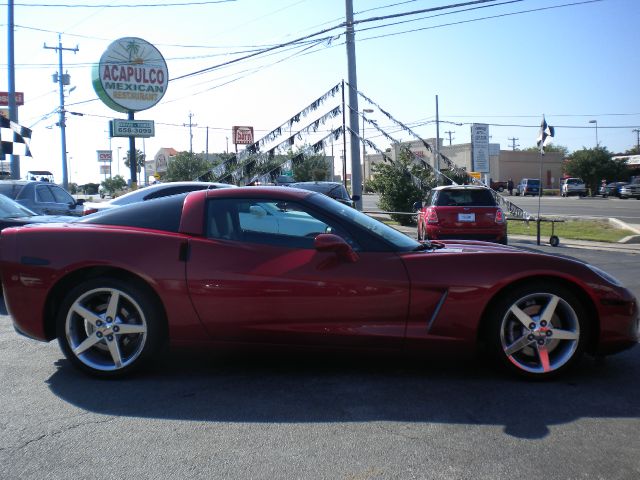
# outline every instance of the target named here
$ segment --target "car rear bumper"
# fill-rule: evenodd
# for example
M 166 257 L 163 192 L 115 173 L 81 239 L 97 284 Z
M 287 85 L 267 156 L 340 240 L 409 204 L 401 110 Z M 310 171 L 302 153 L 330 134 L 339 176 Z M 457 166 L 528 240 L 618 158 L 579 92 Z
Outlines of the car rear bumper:
M 478 240 L 498 243 L 503 242 L 507 237 L 506 227 L 492 228 L 480 228 L 480 227 L 464 229 L 458 228 L 449 228 L 431 225 L 430 227 L 428 224 L 426 230 L 428 239 L 439 240 L 459 239 L 462 240 Z

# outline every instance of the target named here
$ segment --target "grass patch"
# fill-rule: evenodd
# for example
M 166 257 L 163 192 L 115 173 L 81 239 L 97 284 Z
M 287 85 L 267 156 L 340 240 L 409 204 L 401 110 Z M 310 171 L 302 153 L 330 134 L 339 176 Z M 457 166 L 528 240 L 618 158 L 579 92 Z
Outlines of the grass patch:
M 555 223 L 554 234 L 561 238 L 592 241 L 609 242 L 614 243 L 626 237 L 634 234 L 634 232 L 619 228 L 605 220 L 601 221 L 595 220 L 568 220 L 561 223 Z M 508 234 L 519 235 L 537 236 L 537 227 L 535 221 L 526 222 L 520 221 L 508 220 Z M 551 237 L 552 224 L 549 222 L 541 222 L 541 237 Z

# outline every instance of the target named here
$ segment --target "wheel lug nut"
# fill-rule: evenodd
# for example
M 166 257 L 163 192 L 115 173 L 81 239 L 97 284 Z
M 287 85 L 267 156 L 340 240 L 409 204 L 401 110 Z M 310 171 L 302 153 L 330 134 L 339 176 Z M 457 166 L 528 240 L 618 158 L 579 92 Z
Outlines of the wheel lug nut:
M 108 335 L 107 338 L 108 341 L 113 341 L 113 337 L 114 339 L 113 335 Z
M 96 322 L 96 326 L 101 327 L 103 323 L 101 320 L 97 320 Z
M 528 336 L 528 340 L 533 341 L 535 337 L 533 336 L 535 335 L 531 334 L 529 335 Z
M 545 340 L 543 339 L 539 339 L 537 343 L 540 345 L 544 345 L 545 344 Z
M 119 328 L 118 326 L 114 326 L 113 329 L 113 331 L 117 333 L 118 331 L 119 333 Z
M 552 336 L 552 333 L 554 333 L 550 330 L 549 329 L 546 333 L 547 338 L 548 337 Z
M 104 335 L 100 332 L 96 332 L 96 337 L 98 338 L 102 338 L 103 336 Z
M 531 324 L 530 322 L 529 329 L 532 330 L 536 328 L 536 324 L 532 322 Z
M 542 320 L 540 324 L 543 328 L 544 327 L 547 325 L 547 322 L 543 320 L 543 322 Z

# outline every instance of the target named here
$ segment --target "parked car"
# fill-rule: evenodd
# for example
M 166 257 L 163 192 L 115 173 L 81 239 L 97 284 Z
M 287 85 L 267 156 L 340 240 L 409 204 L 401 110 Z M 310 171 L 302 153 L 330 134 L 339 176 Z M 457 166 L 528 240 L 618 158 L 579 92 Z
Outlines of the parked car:
M 60 227 L 35 225 L 5 229 L 0 234 L 0 270 L 7 308 L 17 332 L 44 342 L 56 339 L 72 365 L 89 374 L 104 377 L 121 377 L 142 367 L 155 365 L 165 346 L 216 348 L 241 344 L 277 348 L 288 346 L 318 349 L 382 350 L 454 357 L 473 357 L 479 350 L 488 352 L 501 366 L 523 376 L 544 379 L 560 374 L 577 363 L 584 352 L 602 356 L 630 348 L 638 344 L 638 304 L 633 295 L 611 276 L 596 267 L 571 259 L 480 242 L 458 241 L 419 242 L 370 217 L 318 193 L 285 187 L 248 187 L 197 191 L 107 210 Z M 267 202 L 295 222 L 304 218 L 324 227 L 321 233 L 276 234 L 244 221 L 240 214 Z
M 490 183 L 490 188 L 498 192 L 502 192 L 508 188 L 508 182 L 506 181 L 495 181 L 491 180 Z
M 83 215 L 88 215 L 96 212 L 134 203 L 197 190 L 236 187 L 233 185 L 222 183 L 208 182 L 182 181 L 184 182 L 179 182 L 157 183 L 150 186 L 134 190 L 114 199 L 104 202 L 85 202 Z
M 343 184 L 339 182 L 319 181 L 313 181 L 311 182 L 297 182 L 289 184 L 290 187 L 299 188 L 322 193 L 346 205 L 353 206 L 354 202 L 358 200 L 359 196 L 351 197 Z
M 84 199 L 76 200 L 64 189 L 58 185 L 47 181 L 13 180 L 2 180 L 0 183 L 0 193 L 12 199 L 36 213 L 40 215 L 62 215 L 81 216 L 83 212 Z
M 507 244 L 507 225 L 505 215 L 497 203 L 493 193 L 488 187 L 473 185 L 463 185 L 461 186 L 441 186 L 432 189 L 423 204 L 415 205 L 419 208 L 417 223 L 417 237 L 419 241 L 425 240 L 456 239 L 473 239 Z
M 78 216 L 39 215 L 4 195 L 0 194 L 0 230 L 11 227 L 20 226 L 33 223 L 63 223 L 77 220 Z
M 516 187 L 515 194 L 517 196 L 521 195 L 524 196 L 530 195 L 535 196 L 541 195 L 541 190 L 540 179 L 522 178 L 520 182 Z
M 612 182 L 605 185 L 601 186 L 599 190 L 599 194 L 603 197 L 614 196 L 620 197 L 620 190 L 623 186 L 627 185 L 627 182 Z
M 620 198 L 624 199 L 633 198 L 640 199 L 640 183 L 630 183 L 625 185 L 620 188 Z
M 561 187 L 561 197 L 568 197 L 574 195 L 582 197 L 587 194 L 587 189 L 585 184 L 583 180 L 579 178 L 571 177 L 563 180 Z

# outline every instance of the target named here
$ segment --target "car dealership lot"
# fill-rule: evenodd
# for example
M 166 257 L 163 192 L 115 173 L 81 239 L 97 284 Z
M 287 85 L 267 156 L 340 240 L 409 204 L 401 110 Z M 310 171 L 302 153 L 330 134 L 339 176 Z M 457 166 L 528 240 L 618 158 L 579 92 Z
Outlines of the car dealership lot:
M 576 371 L 558 381 L 546 383 L 520 381 L 498 372 L 481 362 L 441 364 L 412 359 L 356 357 L 306 353 L 271 355 L 239 353 L 194 356 L 173 355 L 153 372 L 130 380 L 100 381 L 81 375 L 65 360 L 56 343 L 42 344 L 16 336 L 7 315 L 0 316 L 0 377 L 3 387 L 0 391 L 0 478 L 271 478 L 488 478 L 547 476 L 555 478 L 637 478 L 640 472 L 639 448 L 640 411 L 637 375 L 640 356 L 639 347 L 607 359 L 603 365 L 587 357 Z M 522 246 L 585 259 L 617 276 L 639 297 L 640 283 L 627 267 L 638 262 L 638 254 L 522 244 Z

